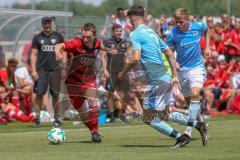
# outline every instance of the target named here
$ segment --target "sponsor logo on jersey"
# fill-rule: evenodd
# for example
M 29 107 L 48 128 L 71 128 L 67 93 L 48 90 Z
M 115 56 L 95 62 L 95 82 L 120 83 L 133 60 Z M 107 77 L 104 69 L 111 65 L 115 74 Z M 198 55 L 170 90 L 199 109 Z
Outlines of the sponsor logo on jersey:
M 55 47 L 54 45 L 43 45 L 41 48 L 42 51 L 45 52 L 54 52 L 55 50 L 54 51 Z
M 196 31 L 192 31 L 193 35 L 196 36 L 198 35 L 198 32 Z
M 42 44 L 44 44 L 44 40 L 43 39 L 39 42 Z
M 80 57 L 80 63 L 86 66 L 90 66 L 94 65 L 95 59 L 92 57 Z

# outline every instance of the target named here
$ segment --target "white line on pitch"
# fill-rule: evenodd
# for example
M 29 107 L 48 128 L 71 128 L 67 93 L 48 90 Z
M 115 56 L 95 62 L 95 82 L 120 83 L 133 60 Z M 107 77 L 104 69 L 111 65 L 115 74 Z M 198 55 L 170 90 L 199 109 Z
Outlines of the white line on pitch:
M 25 132 L 11 133 L 4 133 L 0 134 L 0 136 L 16 135 L 23 134 L 30 134 L 41 133 L 45 133 L 49 131 L 44 130 L 46 131 L 41 131 L 29 132 Z M 101 127 L 100 130 L 102 130 L 114 128 L 130 128 L 142 126 L 143 125 L 136 125 L 132 126 L 119 126 L 105 127 Z M 81 130 L 79 131 L 84 130 L 90 130 L 87 128 L 82 128 L 78 129 L 74 128 L 76 129 L 64 129 L 64 131 L 70 131 Z

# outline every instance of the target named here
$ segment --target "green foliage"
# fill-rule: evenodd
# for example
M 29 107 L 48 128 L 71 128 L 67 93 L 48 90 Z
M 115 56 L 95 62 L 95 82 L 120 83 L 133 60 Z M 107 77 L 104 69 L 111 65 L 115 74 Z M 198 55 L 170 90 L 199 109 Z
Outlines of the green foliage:
M 190 10 L 191 14 L 196 15 L 209 15 L 218 16 L 223 13 L 227 13 L 228 9 L 227 8 L 227 4 L 228 0 L 133 0 L 133 3 L 136 4 L 146 5 L 146 1 L 148 7 L 149 13 L 155 17 L 159 17 L 161 15 L 165 15 L 169 16 L 173 13 L 176 8 L 182 7 L 186 8 Z M 115 13 L 117 8 L 120 7 L 127 9 L 129 8 L 128 4 L 128 0 L 105 0 L 100 6 L 96 6 L 89 4 L 85 4 L 80 1 L 68 0 L 68 10 L 73 11 L 75 15 L 86 16 L 84 15 L 91 16 L 104 16 L 113 13 Z M 64 1 L 54 0 L 50 0 L 48 1 L 42 1 L 36 4 L 36 9 L 41 10 L 53 10 L 64 11 Z M 239 15 L 240 0 L 231 0 L 231 13 L 234 15 Z M 13 5 L 13 8 L 24 9 L 30 9 L 32 5 L 28 4 L 21 4 L 17 3 Z

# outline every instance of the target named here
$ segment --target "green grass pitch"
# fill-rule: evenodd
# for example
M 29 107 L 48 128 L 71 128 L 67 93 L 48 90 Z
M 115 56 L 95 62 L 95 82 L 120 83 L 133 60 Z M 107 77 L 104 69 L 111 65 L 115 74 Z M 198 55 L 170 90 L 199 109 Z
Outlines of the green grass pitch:
M 79 126 L 73 126 L 71 122 L 64 122 L 64 126 L 62 128 L 65 130 L 67 139 L 64 145 L 49 145 L 47 139 L 47 133 L 51 128 L 51 124 L 45 124 L 40 128 L 37 129 L 33 128 L 33 124 L 13 123 L 6 126 L 0 126 L 0 159 L 3 160 L 86 160 L 167 160 L 233 160 L 240 160 L 240 116 L 220 116 L 222 117 L 213 118 L 210 122 L 211 126 L 209 132 L 210 136 L 208 145 L 206 147 L 202 147 L 199 133 L 194 130 L 193 139 L 188 147 L 177 149 L 173 149 L 169 148 L 175 143 L 175 140 L 161 134 L 141 122 L 133 122 L 129 125 L 124 125 L 120 123 L 104 125 L 100 127 L 100 133 L 104 136 L 102 144 L 94 144 L 90 142 L 90 133 L 82 124 Z M 171 123 L 176 128 L 182 132 L 186 127 Z

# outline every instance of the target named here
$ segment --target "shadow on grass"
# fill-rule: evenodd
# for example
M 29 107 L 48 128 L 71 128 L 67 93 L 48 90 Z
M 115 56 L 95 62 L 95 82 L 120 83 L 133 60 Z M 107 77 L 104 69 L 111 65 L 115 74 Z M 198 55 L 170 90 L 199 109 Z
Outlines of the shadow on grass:
M 68 144 L 67 143 L 71 144 L 76 143 L 80 143 L 89 144 L 93 142 L 91 141 L 69 141 L 64 143 Z
M 121 145 L 121 147 L 132 148 L 136 148 L 134 147 L 139 148 L 160 148 L 162 147 L 167 148 L 165 147 L 169 148 L 172 146 L 170 145 Z

